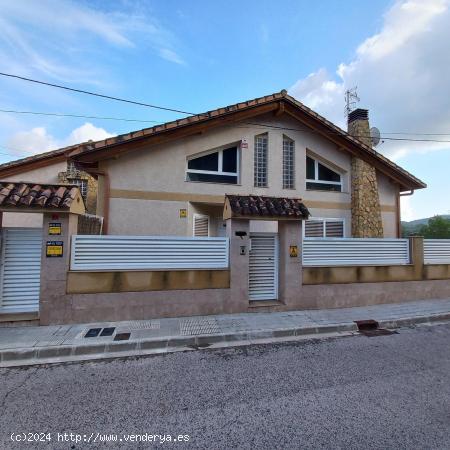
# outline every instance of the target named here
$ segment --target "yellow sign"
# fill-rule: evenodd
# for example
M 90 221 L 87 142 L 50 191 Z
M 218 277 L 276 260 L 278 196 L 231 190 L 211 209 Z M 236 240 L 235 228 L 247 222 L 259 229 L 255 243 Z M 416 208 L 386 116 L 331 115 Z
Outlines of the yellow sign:
M 61 235 L 61 223 L 49 223 L 48 234 L 51 235 Z
M 47 241 L 46 246 L 46 256 L 49 257 L 62 257 L 63 255 L 63 241 Z
M 187 209 L 181 209 L 180 208 L 179 213 L 180 218 L 186 218 L 187 216 Z
M 298 246 L 291 246 L 290 245 L 289 250 L 290 257 L 298 257 Z

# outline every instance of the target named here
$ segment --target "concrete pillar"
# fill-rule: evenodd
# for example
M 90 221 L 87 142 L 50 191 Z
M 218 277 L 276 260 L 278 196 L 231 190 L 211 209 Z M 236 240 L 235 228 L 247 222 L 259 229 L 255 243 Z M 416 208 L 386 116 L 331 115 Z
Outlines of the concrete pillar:
M 424 238 L 421 236 L 409 236 L 410 249 L 410 253 L 411 263 L 414 267 L 414 276 L 415 280 L 420 280 L 424 279 L 423 275 L 424 263 Z
M 279 247 L 279 300 L 287 305 L 298 304 L 298 299 L 301 294 L 302 280 L 302 260 L 301 256 L 302 234 L 302 221 L 278 221 Z M 297 252 L 297 256 L 295 256 L 295 249 Z
M 249 243 L 250 245 L 249 235 L 250 231 L 249 220 L 245 219 L 227 219 L 226 224 L 226 231 L 227 235 L 230 239 L 230 305 L 234 311 L 246 311 L 249 303 L 248 283 L 249 269 Z M 237 236 L 236 233 L 241 234 L 245 233 L 245 236 Z
M 66 288 L 67 272 L 70 266 L 71 235 L 77 234 L 78 220 L 78 215 L 67 213 L 56 213 L 45 213 L 43 220 L 43 241 L 41 259 L 40 302 L 40 321 L 41 325 L 45 325 L 57 323 L 67 323 L 72 313 L 71 296 L 66 295 Z M 47 245 L 52 242 L 58 245 L 62 244 L 63 252 L 62 256 L 47 256 Z M 49 224 L 61 224 L 61 235 L 49 234 Z

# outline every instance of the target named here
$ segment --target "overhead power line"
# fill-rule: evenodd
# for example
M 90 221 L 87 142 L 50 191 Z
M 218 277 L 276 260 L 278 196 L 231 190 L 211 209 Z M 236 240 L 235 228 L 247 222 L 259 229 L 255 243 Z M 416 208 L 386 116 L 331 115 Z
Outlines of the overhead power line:
M 0 72 L 0 76 L 4 76 L 42 85 L 44 85 L 56 88 L 89 95 L 107 99 L 122 102 L 173 112 L 189 115 L 195 115 L 196 113 L 146 103 L 97 93 L 46 82 L 8 73 Z M 31 112 L 25 112 L 9 110 L 2 110 L 6 112 L 24 114 L 51 115 L 56 116 L 94 118 L 109 120 L 114 120 L 152 122 L 148 121 L 133 119 L 112 118 L 102 118 L 94 116 L 89 116 L 70 114 Z M 421 142 L 450 143 L 450 140 L 424 139 L 401 138 L 387 137 L 386 134 L 408 134 L 406 133 L 384 133 L 382 140 L 398 141 Z M 268 128 L 272 128 L 286 130 L 299 131 L 313 133 L 319 133 L 314 130 L 309 130 L 303 129 L 282 127 L 273 125 L 250 122 L 245 122 L 246 124 L 262 126 Z M 440 134 L 426 133 L 422 135 L 432 136 L 440 135 L 445 136 L 450 135 L 450 133 Z M 356 138 L 363 137 L 371 137 L 366 135 L 351 135 Z M 330 131 L 326 134 L 340 134 L 339 132 Z M 204 113 L 202 115 L 208 115 Z M 421 135 L 417 133 L 416 135 Z
M 0 109 L 0 112 L 15 114 L 25 114 L 49 116 L 64 117 L 82 118 L 102 120 L 108 120 L 132 122 L 147 123 L 161 123 L 161 121 L 140 119 L 99 116 L 86 115 L 69 113 L 40 112 L 34 111 L 22 111 L 6 109 Z M 384 140 L 398 141 L 421 142 L 450 143 L 450 140 L 426 139 L 400 138 L 386 136 L 386 134 L 393 135 L 405 135 L 428 136 L 450 136 L 450 133 L 440 133 L 436 134 L 430 133 L 417 133 L 397 132 L 395 133 L 384 133 L 381 139 Z M 321 134 L 314 130 L 303 128 L 292 128 L 257 122 L 242 122 L 246 125 L 257 126 L 261 128 L 270 128 L 291 131 L 297 131 L 306 133 Z M 352 137 L 359 138 L 366 138 L 371 136 L 369 135 L 351 135 Z M 325 134 L 336 135 L 341 134 L 338 132 L 329 131 Z M 241 128 L 248 128 L 248 127 L 241 125 L 236 125 Z
M 16 110 L 0 109 L 0 112 L 9 113 L 20 114 L 41 115 L 48 116 L 65 117 L 82 118 L 104 120 L 110 120 L 131 122 L 150 123 L 159 123 L 162 121 L 150 120 L 138 119 L 122 118 L 112 117 L 94 116 L 77 114 L 67 113 L 40 112 L 32 111 L 20 111 Z
M 116 101 L 133 104 L 135 105 L 148 107 L 156 109 L 179 113 L 189 115 L 194 115 L 195 113 L 185 111 L 166 107 L 159 106 L 142 102 L 126 99 L 93 92 L 56 84 L 33 79 L 13 74 L 6 73 L 0 72 L 0 76 L 3 76 L 18 79 L 29 82 L 52 87 L 56 88 L 89 95 Z

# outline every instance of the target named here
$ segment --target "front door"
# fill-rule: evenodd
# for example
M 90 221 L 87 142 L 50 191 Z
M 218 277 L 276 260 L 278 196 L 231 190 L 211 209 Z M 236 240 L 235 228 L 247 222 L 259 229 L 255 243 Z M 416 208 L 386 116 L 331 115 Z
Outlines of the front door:
M 249 253 L 249 299 L 252 301 L 278 300 L 278 235 L 274 233 L 250 233 L 251 245 L 251 249 Z

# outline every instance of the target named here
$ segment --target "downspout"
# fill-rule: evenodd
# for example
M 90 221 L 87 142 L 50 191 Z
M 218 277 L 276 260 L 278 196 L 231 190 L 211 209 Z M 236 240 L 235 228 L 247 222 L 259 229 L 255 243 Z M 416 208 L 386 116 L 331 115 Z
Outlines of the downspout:
M 400 197 L 405 197 L 410 196 L 414 194 L 414 189 L 411 190 L 404 193 L 400 192 L 399 192 L 397 196 L 397 218 L 398 216 L 397 225 L 397 230 L 398 238 L 401 238 L 402 232 L 401 223 L 400 204 Z

